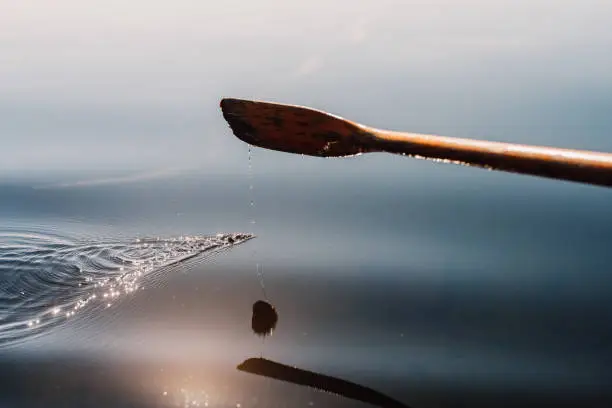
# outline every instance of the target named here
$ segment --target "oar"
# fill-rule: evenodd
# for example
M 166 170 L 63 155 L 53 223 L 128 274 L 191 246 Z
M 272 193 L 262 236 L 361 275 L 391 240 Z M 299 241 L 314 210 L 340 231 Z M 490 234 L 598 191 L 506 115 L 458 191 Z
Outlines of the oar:
M 238 138 L 247 143 L 264 148 L 285 152 L 324 157 L 340 157 L 372 152 L 387 152 L 451 163 L 482 167 L 487 169 L 504 171 L 612 187 L 612 154 L 606 153 L 466 139 L 383 130 L 370 127 L 321 111 L 305 107 L 267 102 L 227 98 L 220 101 L 223 115 Z

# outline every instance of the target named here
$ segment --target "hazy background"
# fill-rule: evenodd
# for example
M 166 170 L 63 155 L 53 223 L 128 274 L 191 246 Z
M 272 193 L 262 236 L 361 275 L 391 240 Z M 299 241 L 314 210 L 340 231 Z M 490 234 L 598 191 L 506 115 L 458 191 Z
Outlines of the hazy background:
M 605 150 L 611 150 L 612 58 L 611 4 L 605 0 L 503 1 L 289 1 L 64 1 L 5 1 L 0 3 L 0 134 L 2 138 L 0 169 L 4 177 L 71 172 L 124 174 L 184 170 L 223 174 L 234 173 L 244 167 L 245 155 L 240 143 L 230 135 L 217 109 L 219 100 L 225 96 L 265 99 L 314 106 L 372 125 L 401 130 Z M 259 170 L 329 171 L 318 159 L 301 159 L 262 151 Z M 410 161 L 373 157 L 358 160 L 350 169 L 405 173 L 430 166 Z

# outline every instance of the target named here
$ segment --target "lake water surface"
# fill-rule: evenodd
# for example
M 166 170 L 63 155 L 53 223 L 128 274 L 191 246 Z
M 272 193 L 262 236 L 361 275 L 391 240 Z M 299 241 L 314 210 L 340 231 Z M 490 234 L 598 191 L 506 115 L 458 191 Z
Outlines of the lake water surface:
M 4 183 L 0 202 L 1 318 L 2 401 L 4 406 L 187 406 L 327 406 L 352 405 L 339 397 L 238 372 L 234 367 L 246 358 L 261 356 L 367 385 L 415 407 L 505 405 L 540 401 L 578 407 L 609 400 L 611 320 L 609 267 L 612 221 L 609 215 L 609 190 L 494 173 L 460 174 L 471 169 L 417 162 L 429 181 L 444 174 L 457 179 L 444 190 L 429 186 L 413 186 L 404 178 L 377 173 L 350 178 L 350 167 L 367 165 L 368 158 L 321 162 L 336 171 L 330 177 L 257 173 L 257 150 L 251 178 L 245 166 L 244 176 L 185 175 L 121 184 L 59 185 L 50 181 Z M 280 318 L 275 334 L 263 342 L 250 332 L 250 305 L 263 297 L 255 265 L 260 265 L 268 298 L 277 308 Z M 253 232 L 257 237 L 237 236 L 219 235 Z

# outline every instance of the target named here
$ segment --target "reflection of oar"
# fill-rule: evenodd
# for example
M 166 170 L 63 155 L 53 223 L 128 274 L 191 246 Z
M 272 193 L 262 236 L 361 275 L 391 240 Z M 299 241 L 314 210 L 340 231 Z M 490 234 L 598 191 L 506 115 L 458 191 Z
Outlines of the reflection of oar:
M 222 99 L 221 104 L 223 114 L 237 137 L 250 144 L 273 150 L 324 157 L 346 156 L 370 152 L 387 152 L 481 167 L 489 169 L 553 178 L 612 187 L 612 154 L 604 153 L 533 146 L 388 131 L 369 127 L 320 111 L 298 106 L 234 99 Z
M 345 380 L 308 371 L 278 363 L 273 361 L 262 358 L 250 358 L 241 363 L 237 368 L 242 371 L 288 382 L 298 385 L 306 386 L 340 395 L 347 398 L 382 407 L 395 408 L 409 408 L 408 406 L 374 390 Z

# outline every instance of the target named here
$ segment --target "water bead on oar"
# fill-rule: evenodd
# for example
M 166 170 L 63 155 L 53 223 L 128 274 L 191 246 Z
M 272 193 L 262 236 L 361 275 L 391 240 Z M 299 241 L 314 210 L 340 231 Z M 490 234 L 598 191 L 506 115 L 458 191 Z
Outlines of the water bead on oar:
M 270 303 L 260 300 L 253 304 L 252 329 L 254 333 L 260 336 L 266 336 L 271 334 L 275 328 L 278 320 L 278 315 L 274 307 Z

